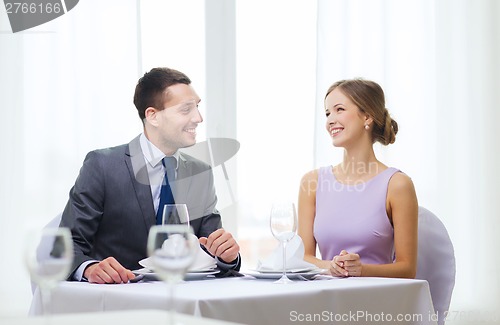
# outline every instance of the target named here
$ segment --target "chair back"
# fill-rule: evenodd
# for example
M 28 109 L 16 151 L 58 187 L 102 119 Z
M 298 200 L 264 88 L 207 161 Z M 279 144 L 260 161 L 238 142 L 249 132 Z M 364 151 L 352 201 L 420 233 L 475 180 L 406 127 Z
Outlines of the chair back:
M 428 281 L 435 312 L 438 316 L 438 324 L 444 324 L 444 314 L 449 308 L 450 303 L 455 281 L 456 268 L 454 250 L 452 242 L 444 225 L 431 211 L 419 206 L 418 219 L 418 260 L 416 278 L 423 279 Z
M 41 260 L 44 259 L 50 255 L 52 249 L 52 245 L 49 244 L 49 242 L 42 242 L 37 248 L 36 254 L 37 256 L 37 260 Z M 60 213 L 57 215 L 44 226 L 44 230 L 46 228 L 57 228 L 59 225 L 61 220 L 62 214 L 63 213 Z M 37 287 L 37 284 L 32 280 L 31 279 L 31 284 L 32 294 L 34 293 Z

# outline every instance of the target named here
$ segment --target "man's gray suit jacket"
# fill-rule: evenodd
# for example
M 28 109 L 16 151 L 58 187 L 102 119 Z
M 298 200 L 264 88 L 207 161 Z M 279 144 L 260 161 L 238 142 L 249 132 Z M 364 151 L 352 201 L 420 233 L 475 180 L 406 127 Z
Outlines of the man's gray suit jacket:
M 69 199 L 62 216 L 60 226 L 71 228 L 74 246 L 74 263 L 69 279 L 83 262 L 90 260 L 102 260 L 111 256 L 116 258 L 124 267 L 133 270 L 141 267 L 137 262 L 147 257 L 147 238 L 150 227 L 156 224 L 156 218 L 146 164 L 138 136 L 128 144 L 94 151 L 87 154 L 75 184 L 69 194 Z M 176 180 L 173 185 L 175 203 L 187 203 L 190 216 L 190 223 L 197 237 L 206 236 L 221 227 L 221 218 L 215 207 L 217 202 L 211 167 L 205 163 L 188 155 L 180 153 Z

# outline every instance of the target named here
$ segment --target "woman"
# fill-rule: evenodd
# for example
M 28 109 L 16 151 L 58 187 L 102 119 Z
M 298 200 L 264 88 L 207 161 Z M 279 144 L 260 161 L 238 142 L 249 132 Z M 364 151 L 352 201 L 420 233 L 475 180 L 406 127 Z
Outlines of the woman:
M 324 269 L 328 269 L 333 276 L 345 277 L 350 276 L 414 278 L 416 273 L 418 205 L 415 190 L 411 179 L 397 169 L 388 167 L 376 159 L 372 144 L 378 141 L 384 145 L 393 144 L 398 128 L 396 121 L 391 118 L 385 106 L 384 92 L 376 82 L 360 79 L 336 81 L 328 90 L 325 97 L 326 128 L 334 146 L 344 148 L 343 160 L 339 165 L 323 167 L 305 174 L 301 181 L 298 206 L 299 222 L 299 234 L 304 243 L 305 250 L 304 259 Z M 316 257 L 316 245 L 318 245 L 322 259 Z

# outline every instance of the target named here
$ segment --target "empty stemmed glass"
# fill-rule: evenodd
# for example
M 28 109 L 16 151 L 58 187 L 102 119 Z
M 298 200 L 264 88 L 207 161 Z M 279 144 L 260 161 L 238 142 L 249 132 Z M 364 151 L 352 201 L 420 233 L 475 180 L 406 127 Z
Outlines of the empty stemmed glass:
M 187 224 L 189 227 L 189 216 L 188 209 L 186 204 L 165 204 L 163 210 L 162 223 L 163 225 L 172 224 Z
M 175 316 L 174 299 L 174 288 L 175 284 L 181 281 L 188 269 L 194 261 L 199 245 L 199 243 L 190 225 L 159 225 L 151 227 L 148 238 L 147 248 L 155 273 L 170 286 L 170 316 L 171 324 L 175 323 L 174 314 Z
M 270 215 L 270 226 L 273 236 L 282 243 L 283 257 L 283 273 L 280 279 L 274 282 L 283 284 L 292 283 L 293 281 L 288 278 L 286 274 L 286 244 L 295 236 L 297 229 L 297 218 L 294 204 L 290 202 L 288 203 L 277 203 L 273 204 Z
M 70 230 L 66 228 L 45 228 L 41 230 L 31 230 L 28 234 L 25 245 L 24 254 L 25 261 L 31 277 L 31 280 L 39 286 L 42 300 L 43 315 L 50 315 L 50 309 L 49 309 L 52 290 L 57 286 L 58 282 L 64 280 L 68 276 L 73 260 L 73 245 Z

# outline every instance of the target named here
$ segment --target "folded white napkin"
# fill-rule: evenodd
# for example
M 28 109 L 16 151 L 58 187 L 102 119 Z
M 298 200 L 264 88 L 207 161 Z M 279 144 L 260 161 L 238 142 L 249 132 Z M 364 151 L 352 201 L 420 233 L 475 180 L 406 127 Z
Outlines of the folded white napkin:
M 216 260 L 208 254 L 198 245 L 198 246 L 194 262 L 190 267 L 188 271 L 193 272 L 208 271 L 212 270 L 216 268 Z M 153 265 L 151 257 L 149 257 L 139 261 L 140 265 L 150 270 L 154 270 L 154 265 Z M 175 246 L 175 238 L 170 238 L 174 240 L 168 240 L 163 244 L 162 249 L 169 249 L 169 246 Z M 198 239 L 194 236 L 193 240 L 194 240 L 198 243 Z
M 296 235 L 286 244 L 286 270 L 289 272 L 296 272 L 312 270 L 317 268 L 315 265 L 303 260 L 304 252 L 304 246 L 301 237 Z M 257 271 L 262 272 L 280 272 L 283 268 L 283 257 L 282 244 L 280 243 L 267 258 L 258 262 Z

